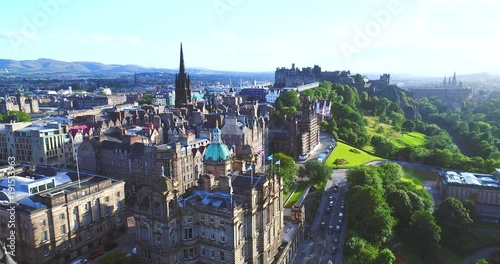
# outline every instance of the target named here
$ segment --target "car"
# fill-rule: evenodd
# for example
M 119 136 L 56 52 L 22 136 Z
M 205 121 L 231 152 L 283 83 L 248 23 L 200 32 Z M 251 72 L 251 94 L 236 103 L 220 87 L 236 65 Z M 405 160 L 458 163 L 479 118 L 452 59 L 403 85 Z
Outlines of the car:
M 325 222 L 321 222 L 320 228 L 323 229 L 324 229 L 325 225 Z
M 329 201 L 333 201 L 334 200 L 334 196 L 329 196 Z
M 95 259 L 103 255 L 105 253 L 101 250 L 98 250 L 93 252 L 89 255 L 88 259 L 91 260 Z
M 337 225 L 335 229 L 336 232 L 340 232 L 341 230 L 341 226 L 339 225 Z
M 333 261 L 332 260 L 328 260 L 327 264 L 333 264 Z
M 339 190 L 337 185 L 336 184 L 333 188 L 333 192 L 338 192 L 338 190 Z
M 339 239 L 335 237 L 333 240 L 334 243 L 337 244 L 339 243 Z
M 343 220 L 341 219 L 338 220 L 338 225 L 342 225 L 343 224 Z
M 87 259 L 77 259 L 72 262 L 70 263 L 73 264 L 86 264 L 88 262 Z
M 332 255 L 336 254 L 337 250 L 337 249 L 334 245 L 332 248 Z
M 332 225 L 330 225 L 329 228 L 329 233 L 332 234 L 334 229 Z
M 343 212 L 345 208 L 344 205 L 341 205 L 341 208 L 340 208 L 342 212 Z
M 333 207 L 334 205 L 334 201 L 330 201 L 329 203 L 329 207 Z
M 339 219 L 342 220 L 343 220 L 344 216 L 344 214 L 343 213 L 339 213 Z
M 331 212 L 331 208 L 329 207 L 326 208 L 326 213 L 330 213 Z
M 130 257 L 133 255 L 136 255 L 137 251 L 137 248 L 135 247 L 131 250 L 133 251 L 125 256 Z

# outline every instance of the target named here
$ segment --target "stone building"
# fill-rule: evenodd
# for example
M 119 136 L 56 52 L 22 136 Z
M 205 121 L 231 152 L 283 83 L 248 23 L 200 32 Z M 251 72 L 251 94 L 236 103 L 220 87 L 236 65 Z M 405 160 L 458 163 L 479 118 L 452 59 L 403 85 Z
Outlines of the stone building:
M 89 173 L 69 171 L 54 167 L 39 165 L 33 173 L 26 176 L 11 176 L 0 181 L 0 241 L 10 240 L 11 233 L 15 235 L 15 258 L 18 263 L 34 264 L 43 263 L 68 263 L 76 257 L 89 253 L 107 242 L 120 232 L 127 228 L 126 223 L 124 195 L 124 182 Z
M 9 111 L 20 111 L 26 113 L 39 113 L 39 103 L 37 98 L 33 97 L 28 97 L 28 98 L 24 96 L 22 88 L 20 88 L 16 96 L 11 96 L 6 98 L 2 98 L 5 100 L 0 101 L 0 113 L 5 114 Z
M 271 153 L 281 152 L 298 160 L 299 155 L 310 153 L 319 142 L 319 137 L 320 129 L 316 109 L 316 103 L 306 96 L 300 97 L 300 98 L 301 103 L 295 116 L 284 119 L 279 119 L 277 116 L 271 123 L 269 129 L 269 142 Z
M 207 173 L 202 174 L 197 181 L 197 185 L 183 191 L 179 190 L 179 183 L 166 175 L 160 177 L 156 185 L 141 189 L 138 194 L 138 202 L 135 208 L 135 216 L 137 231 L 137 251 L 142 260 L 149 263 L 272 263 L 283 240 L 283 184 L 281 178 L 274 175 L 255 174 L 253 170 L 248 174 L 233 173 L 232 166 L 233 156 L 231 151 L 221 140 L 220 130 L 217 126 L 213 132 L 213 142 L 207 148 L 204 154 L 204 159 Z

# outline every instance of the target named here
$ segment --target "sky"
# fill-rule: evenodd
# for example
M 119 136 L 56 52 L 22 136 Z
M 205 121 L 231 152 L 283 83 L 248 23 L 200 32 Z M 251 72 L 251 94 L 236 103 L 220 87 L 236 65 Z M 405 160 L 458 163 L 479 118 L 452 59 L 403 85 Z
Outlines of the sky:
M 439 76 L 485 72 L 500 74 L 500 33 L 500 0 L 363 0 L 340 1 L 310 0 L 306 1 L 264 0 L 159 0 L 143 1 L 51 0 L 27 1 L 7 0 L 0 3 L 0 59 L 30 60 L 41 58 L 48 58 L 65 61 L 93 61 L 108 64 L 133 64 L 149 67 L 176 69 L 179 64 L 179 46 L 182 41 L 186 67 L 198 67 L 216 70 L 271 72 L 278 67 L 291 67 L 293 62 L 298 68 L 319 65 L 324 70 L 349 70 L 353 73 L 382 73 Z

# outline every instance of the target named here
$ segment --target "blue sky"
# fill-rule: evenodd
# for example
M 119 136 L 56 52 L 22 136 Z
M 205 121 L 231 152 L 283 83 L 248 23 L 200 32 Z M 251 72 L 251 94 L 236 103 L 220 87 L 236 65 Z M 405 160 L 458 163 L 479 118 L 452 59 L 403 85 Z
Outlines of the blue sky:
M 94 61 L 110 64 L 136 64 L 149 67 L 178 68 L 179 43 L 183 42 L 186 66 L 207 68 L 217 70 L 254 71 L 273 71 L 277 67 L 290 67 L 293 62 L 299 67 L 318 65 L 325 70 L 349 70 L 363 73 L 386 72 L 396 74 L 410 74 L 436 76 L 451 75 L 455 70 L 459 74 L 482 72 L 500 73 L 499 53 L 500 37 L 497 33 L 500 25 L 500 1 L 490 0 L 404 0 L 338 1 L 310 0 L 306 1 L 262 0 L 105 1 L 50 0 L 21 1 L 7 0 L 0 4 L 0 15 L 2 22 L 0 29 L 0 58 L 22 60 L 26 59 L 49 58 L 67 61 Z

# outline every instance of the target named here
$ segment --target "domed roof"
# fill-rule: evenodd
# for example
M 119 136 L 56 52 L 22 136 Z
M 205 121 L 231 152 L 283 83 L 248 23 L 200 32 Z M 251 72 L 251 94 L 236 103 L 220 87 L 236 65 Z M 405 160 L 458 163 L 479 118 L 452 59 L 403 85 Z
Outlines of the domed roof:
M 228 146 L 223 143 L 221 139 L 221 131 L 216 125 L 215 129 L 213 131 L 213 139 L 212 143 L 208 146 L 206 150 L 205 149 L 204 159 L 208 161 L 218 161 L 220 160 L 225 161 L 232 157 L 232 153 L 228 147 Z
M 222 143 L 211 143 L 205 151 L 205 155 L 204 156 L 205 160 L 207 160 L 218 161 L 219 159 L 225 161 L 232 156 L 231 152 L 227 146 L 228 145 L 226 145 Z

